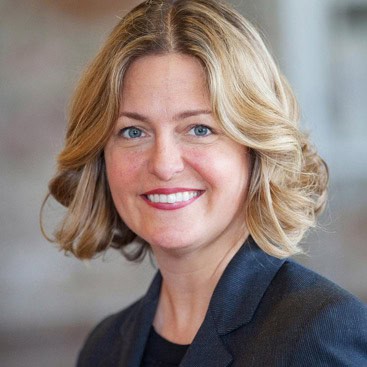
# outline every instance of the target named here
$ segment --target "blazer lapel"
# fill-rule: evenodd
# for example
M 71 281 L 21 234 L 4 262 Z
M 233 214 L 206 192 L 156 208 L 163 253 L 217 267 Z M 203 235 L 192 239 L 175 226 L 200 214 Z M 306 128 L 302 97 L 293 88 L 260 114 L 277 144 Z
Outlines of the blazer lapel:
M 277 272 L 283 264 L 285 260 L 276 258 L 267 254 L 260 249 L 250 236 L 230 262 L 223 274 L 213 294 L 209 307 L 212 313 L 219 336 L 224 335 L 250 322 L 263 296 Z
M 250 236 L 231 261 L 225 270 L 213 294 L 205 319 L 179 367 L 194 367 L 198 366 L 225 367 L 229 365 L 233 359 L 232 355 L 227 349 L 223 341 L 226 335 L 250 322 L 263 296 L 277 272 L 285 260 L 275 258 L 263 252 L 257 245 Z
M 180 364 L 180 367 L 200 367 L 209 365 L 212 367 L 224 367 L 229 366 L 233 358 L 224 345 L 216 330 L 214 320 L 210 312 L 209 311 L 193 342 L 189 348 L 184 358 Z
M 138 367 L 140 366 L 146 343 L 156 310 L 158 302 L 161 283 L 161 274 L 158 272 L 152 282 L 147 293 L 139 302 L 135 307 L 134 311 L 130 317 L 121 325 L 120 331 L 122 335 L 122 341 L 119 367 Z

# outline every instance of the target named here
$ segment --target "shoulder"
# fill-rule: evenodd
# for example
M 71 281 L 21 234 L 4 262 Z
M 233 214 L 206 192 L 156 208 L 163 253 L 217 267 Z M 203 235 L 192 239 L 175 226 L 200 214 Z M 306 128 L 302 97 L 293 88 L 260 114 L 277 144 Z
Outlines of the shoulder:
M 110 315 L 97 324 L 88 336 L 79 354 L 77 366 L 79 367 L 86 366 L 99 366 L 114 365 L 118 360 L 121 341 L 121 327 L 134 313 L 135 309 L 138 308 L 142 300 L 140 299 L 120 312 Z
M 362 301 L 344 289 L 317 273 L 295 262 L 286 260 L 280 268 L 267 289 L 267 299 L 271 299 L 272 303 L 278 305 L 278 311 L 287 312 L 288 316 L 292 315 L 296 316 L 300 320 L 306 320 L 309 322 L 314 319 L 321 321 L 323 317 L 325 318 L 332 318 L 336 321 L 355 324 L 362 320 L 367 321 L 367 307 Z
M 319 310 L 328 305 L 337 304 L 341 306 L 345 303 L 350 307 L 366 311 L 366 306 L 356 297 L 347 291 L 321 275 L 311 270 L 304 267 L 296 262 L 288 259 L 280 268 L 270 285 L 269 291 L 275 290 L 284 296 L 298 295 L 294 302 L 302 303 L 304 307 L 309 306 L 310 308 Z
M 367 306 L 350 293 L 318 274 L 292 261 L 286 261 L 279 270 L 268 289 L 268 294 L 272 300 L 272 305 L 278 309 L 278 318 L 292 323 L 293 349 L 293 361 L 292 366 L 303 365 L 314 365 L 337 366 L 359 366 L 367 363 Z

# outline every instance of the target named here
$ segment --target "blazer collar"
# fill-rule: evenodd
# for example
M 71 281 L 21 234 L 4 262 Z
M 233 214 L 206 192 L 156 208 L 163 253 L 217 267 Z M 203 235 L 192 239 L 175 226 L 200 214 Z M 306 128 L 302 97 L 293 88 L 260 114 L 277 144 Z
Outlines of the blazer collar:
M 224 335 L 251 321 L 258 305 L 272 280 L 285 260 L 276 258 L 267 254 L 260 249 L 250 236 L 230 262 L 223 274 L 213 294 L 209 307 L 212 313 L 219 334 Z
M 220 337 L 250 322 L 267 288 L 284 261 L 266 254 L 258 247 L 250 236 L 241 248 L 233 258 L 227 267 L 214 291 L 205 319 L 188 351 L 180 365 L 181 367 L 204 366 L 210 361 L 210 366 L 217 367 L 224 367 L 229 366 L 233 358 Z
M 209 358 L 212 367 L 224 367 L 229 365 L 232 360 L 232 356 L 227 350 L 220 337 L 250 322 L 260 301 L 273 278 L 285 260 L 278 259 L 264 253 L 256 244 L 250 236 L 228 265 L 215 289 L 205 318 L 193 342 L 180 365 L 183 367 L 202 366 L 207 364 Z M 157 307 L 162 279 L 159 271 L 152 282 L 146 294 L 135 306 L 129 318 L 125 320 L 120 329 L 123 339 L 120 361 L 120 366 L 139 367 L 145 346 Z

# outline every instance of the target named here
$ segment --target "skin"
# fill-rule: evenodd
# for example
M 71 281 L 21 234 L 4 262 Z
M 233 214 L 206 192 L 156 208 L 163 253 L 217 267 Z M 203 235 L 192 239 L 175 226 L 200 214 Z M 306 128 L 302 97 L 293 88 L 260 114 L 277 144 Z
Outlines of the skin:
M 250 163 L 247 149 L 226 136 L 212 114 L 210 98 L 202 65 L 194 57 L 178 54 L 146 56 L 137 60 L 129 67 L 124 79 L 119 117 L 114 130 L 105 148 L 105 158 L 108 181 L 116 209 L 123 220 L 131 229 L 150 244 L 157 260 L 163 279 L 160 299 L 154 323 L 155 328 L 161 335 L 174 342 L 184 344 L 191 343 L 204 318 L 213 291 L 226 266 L 248 235 L 246 227 L 243 207 L 247 196 L 250 174 Z M 196 191 L 198 196 L 172 210 L 169 204 L 151 204 L 145 193 L 168 189 L 179 191 Z

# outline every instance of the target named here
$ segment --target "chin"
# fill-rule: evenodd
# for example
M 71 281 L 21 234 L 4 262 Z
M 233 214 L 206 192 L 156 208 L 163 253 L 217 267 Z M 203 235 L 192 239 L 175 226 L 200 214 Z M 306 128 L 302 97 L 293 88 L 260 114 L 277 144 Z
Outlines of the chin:
M 149 241 L 147 241 L 150 245 L 153 251 L 158 250 L 173 250 L 171 251 L 179 250 L 183 250 L 190 249 L 193 245 L 192 246 L 193 241 L 191 241 L 188 239 L 185 240 L 176 233 L 174 236 L 163 236 L 165 237 L 160 236 L 159 238 L 152 238 L 151 237 Z

